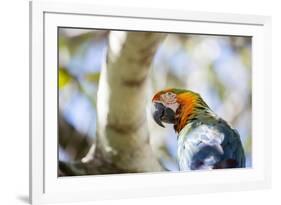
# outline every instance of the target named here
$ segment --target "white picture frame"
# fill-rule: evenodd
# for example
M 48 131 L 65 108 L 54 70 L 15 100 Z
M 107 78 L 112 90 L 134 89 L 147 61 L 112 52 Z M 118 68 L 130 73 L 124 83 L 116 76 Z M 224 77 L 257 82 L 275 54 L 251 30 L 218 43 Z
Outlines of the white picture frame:
M 30 119 L 30 200 L 32 204 L 40 204 L 54 202 L 71 202 L 104 199 L 113 199 L 131 197 L 139 197 L 227 191 L 233 191 L 265 188 L 269 188 L 271 184 L 271 112 L 265 107 L 271 107 L 271 26 L 271 17 L 248 15 L 226 14 L 202 12 L 179 11 L 155 9 L 144 9 L 109 7 L 86 4 L 43 2 L 30 2 L 30 106 L 31 110 Z M 253 158 L 253 168 L 221 170 L 206 172 L 162 173 L 91 176 L 57 178 L 57 123 L 57 94 L 57 26 L 89 28 L 96 28 L 130 30 L 136 30 L 191 33 L 252 36 L 253 50 L 252 62 L 253 68 Z M 54 67 L 54 71 L 50 70 L 45 70 L 45 66 Z

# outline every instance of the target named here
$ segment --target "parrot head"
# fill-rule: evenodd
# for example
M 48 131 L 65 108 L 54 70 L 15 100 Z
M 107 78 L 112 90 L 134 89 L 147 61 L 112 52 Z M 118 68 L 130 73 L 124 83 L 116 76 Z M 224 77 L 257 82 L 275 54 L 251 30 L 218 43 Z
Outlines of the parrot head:
M 152 97 L 152 102 L 154 106 L 153 117 L 156 123 L 162 127 L 166 127 L 162 123 L 174 124 L 174 128 L 176 132 L 180 132 L 181 129 L 187 124 L 194 119 L 195 119 L 199 112 L 209 109 L 208 105 L 204 102 L 200 95 L 192 91 L 182 89 L 172 88 L 170 89 L 162 90 L 155 94 L 153 98 Z

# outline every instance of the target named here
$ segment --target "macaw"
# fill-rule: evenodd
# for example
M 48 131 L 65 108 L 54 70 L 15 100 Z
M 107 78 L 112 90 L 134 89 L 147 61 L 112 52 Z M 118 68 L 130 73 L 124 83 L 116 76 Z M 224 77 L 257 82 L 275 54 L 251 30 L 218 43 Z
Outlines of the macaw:
M 245 156 L 239 133 L 234 129 L 224 120 L 216 115 L 203 100 L 199 94 L 189 90 L 172 88 L 161 91 L 154 95 L 152 99 L 154 109 L 153 116 L 156 123 L 162 127 L 165 127 L 162 122 L 173 124 L 174 128 L 178 135 L 177 140 L 177 154 L 179 167 L 180 171 L 197 170 L 204 170 L 230 168 L 241 168 L 245 167 Z

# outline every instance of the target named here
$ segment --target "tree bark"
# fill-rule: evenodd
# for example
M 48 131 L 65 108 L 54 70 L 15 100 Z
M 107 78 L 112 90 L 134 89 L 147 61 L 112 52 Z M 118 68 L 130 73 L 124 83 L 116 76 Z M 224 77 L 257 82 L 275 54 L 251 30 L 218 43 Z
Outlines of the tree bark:
M 152 151 L 150 144 L 146 115 L 147 93 L 147 78 L 149 74 L 149 69 L 153 58 L 159 45 L 165 37 L 165 34 L 146 32 L 130 32 L 114 31 L 110 33 L 106 61 L 102 69 L 101 74 L 97 99 L 97 138 L 96 143 L 82 161 L 82 164 L 76 165 L 84 170 L 85 174 L 110 173 L 119 173 L 146 172 L 161 171 L 163 169 Z

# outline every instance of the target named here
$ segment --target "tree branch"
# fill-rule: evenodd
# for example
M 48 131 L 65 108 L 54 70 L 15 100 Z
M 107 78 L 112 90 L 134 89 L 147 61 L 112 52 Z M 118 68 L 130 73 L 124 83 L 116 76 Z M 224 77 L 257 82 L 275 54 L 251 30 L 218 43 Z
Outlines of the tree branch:
M 149 135 L 146 117 L 147 81 L 150 65 L 158 47 L 164 38 L 165 34 L 146 32 L 119 32 L 114 31 L 109 34 L 109 46 L 106 60 L 106 64 L 102 69 L 99 85 L 97 104 L 98 115 L 97 130 L 97 152 L 101 154 L 105 160 L 119 169 L 125 170 L 128 172 L 143 172 L 160 171 L 162 168 L 152 151 L 149 141 Z
M 70 155 L 72 159 L 76 160 L 80 159 L 85 156 L 90 148 L 92 143 L 93 143 L 87 135 L 84 135 L 76 130 L 74 127 L 67 122 L 65 120 L 61 115 L 60 113 L 58 122 L 59 130 L 59 145 Z

